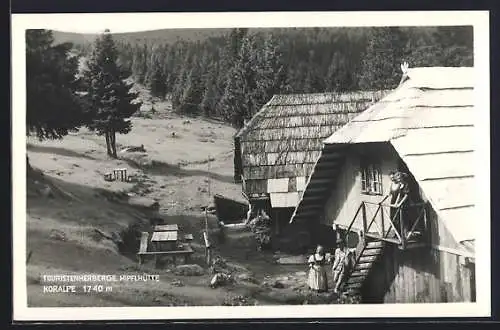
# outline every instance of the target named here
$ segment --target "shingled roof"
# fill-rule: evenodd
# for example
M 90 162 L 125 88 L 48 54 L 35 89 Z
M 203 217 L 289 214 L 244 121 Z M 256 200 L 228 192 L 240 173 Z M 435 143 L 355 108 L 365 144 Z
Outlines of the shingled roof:
M 323 139 L 329 136 L 387 93 L 383 91 L 369 92 L 325 93 L 276 95 L 254 116 L 246 126 L 237 133 L 234 141 L 240 145 L 241 168 L 234 170 L 242 172 L 245 183 L 247 194 L 259 194 L 268 193 L 268 179 L 281 179 L 303 177 L 305 185 L 305 178 L 310 174 L 321 151 Z
M 471 224 L 471 219 L 475 219 L 475 170 L 474 166 L 475 134 L 474 124 L 475 120 L 474 107 L 474 69 L 469 67 L 425 67 L 409 69 L 407 80 L 391 93 L 353 119 L 343 127 L 324 140 L 325 150 L 319 160 L 328 154 L 328 147 L 371 142 L 387 142 L 392 145 L 406 164 L 435 210 L 439 214 L 446 226 L 457 242 L 473 241 L 476 237 L 475 230 L 477 226 Z M 294 217 L 300 214 L 307 202 L 301 200 L 294 213 Z M 317 168 L 309 179 L 308 185 L 315 181 L 315 177 L 325 169 Z

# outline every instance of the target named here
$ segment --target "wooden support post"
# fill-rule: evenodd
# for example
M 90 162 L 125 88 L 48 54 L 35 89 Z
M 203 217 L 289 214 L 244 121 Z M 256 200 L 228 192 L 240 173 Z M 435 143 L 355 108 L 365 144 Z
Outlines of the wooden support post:
M 276 235 L 279 235 L 280 230 L 279 221 L 279 211 L 275 210 L 275 220 L 274 220 L 276 224 Z
M 363 235 L 366 232 L 367 228 L 366 210 L 366 207 L 364 202 L 362 202 L 362 213 L 363 229 Z
M 382 205 L 378 206 L 380 207 L 381 226 L 381 230 L 382 230 L 381 236 L 384 237 L 386 236 L 385 229 L 385 223 L 384 210 Z
M 208 233 L 206 231 L 203 233 L 205 245 L 205 253 L 206 263 L 209 268 L 211 265 L 212 258 L 211 253 L 211 247 L 210 242 L 208 237 Z
M 147 232 L 142 232 L 141 235 L 139 251 L 139 253 L 144 253 L 147 252 L 147 248 L 148 242 L 149 233 Z M 141 265 L 143 261 L 142 258 L 144 257 L 140 254 L 138 256 L 139 261 L 139 265 Z
M 401 243 L 402 249 L 405 249 L 406 245 L 406 227 L 403 221 L 402 211 L 402 207 L 401 206 L 398 210 L 399 214 L 399 220 L 401 236 Z
M 427 212 L 427 206 L 426 204 L 422 207 L 424 208 L 423 212 L 424 222 L 424 229 L 423 236 L 427 242 L 429 242 L 431 241 L 430 237 L 430 233 L 428 221 Z

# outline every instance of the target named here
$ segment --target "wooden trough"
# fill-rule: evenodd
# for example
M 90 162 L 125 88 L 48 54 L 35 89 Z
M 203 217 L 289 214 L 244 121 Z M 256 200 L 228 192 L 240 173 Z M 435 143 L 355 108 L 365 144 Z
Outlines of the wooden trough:
M 246 219 L 247 214 L 249 205 L 245 203 L 233 200 L 218 194 L 214 195 L 214 202 L 217 219 L 225 224 L 235 224 L 240 223 Z

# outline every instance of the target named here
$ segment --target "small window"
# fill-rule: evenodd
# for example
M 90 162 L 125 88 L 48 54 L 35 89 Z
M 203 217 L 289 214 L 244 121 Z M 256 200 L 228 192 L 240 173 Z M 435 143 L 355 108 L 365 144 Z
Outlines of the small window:
M 382 184 L 382 177 L 381 173 L 380 168 L 377 164 L 367 161 L 363 161 L 361 168 L 361 189 L 362 193 L 366 194 L 375 195 L 383 195 Z

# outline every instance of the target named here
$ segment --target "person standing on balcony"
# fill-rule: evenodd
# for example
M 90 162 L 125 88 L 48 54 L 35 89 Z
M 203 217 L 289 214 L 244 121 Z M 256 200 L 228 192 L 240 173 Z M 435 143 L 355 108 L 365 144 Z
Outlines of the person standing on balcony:
M 328 261 L 326 255 L 322 246 L 318 245 L 315 254 L 311 255 L 308 260 L 309 266 L 308 283 L 309 289 L 319 292 L 324 292 L 328 291 L 327 274 L 325 268 L 325 266 Z
M 381 204 L 388 198 L 390 197 L 390 218 L 396 229 L 400 234 L 404 233 L 405 228 L 404 224 L 404 220 L 400 211 L 398 215 L 399 208 L 400 209 L 403 207 L 409 196 L 409 189 L 406 180 L 407 173 L 397 172 L 394 171 L 390 173 L 390 178 L 392 182 L 390 188 L 389 192 L 380 203 Z

